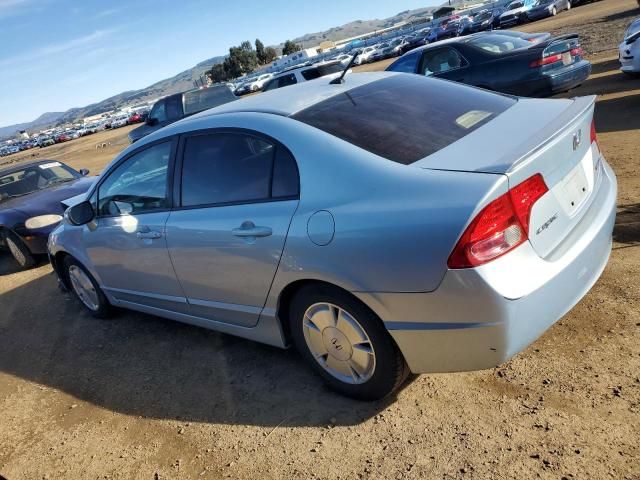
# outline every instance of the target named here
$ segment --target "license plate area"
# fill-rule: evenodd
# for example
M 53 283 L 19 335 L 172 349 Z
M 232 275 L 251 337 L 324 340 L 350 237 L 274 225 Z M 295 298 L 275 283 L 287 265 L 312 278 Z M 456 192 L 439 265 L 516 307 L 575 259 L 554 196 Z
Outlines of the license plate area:
M 563 209 L 568 216 L 572 217 L 589 196 L 593 187 L 593 172 L 591 172 L 591 182 L 585 171 L 585 164 L 586 162 L 582 161 L 564 178 L 561 181 L 557 193 L 558 199 Z M 594 167 L 589 163 L 591 170 Z
M 562 59 L 563 65 L 565 65 L 566 66 L 571 64 L 573 60 L 570 52 L 564 52 L 562 55 Z

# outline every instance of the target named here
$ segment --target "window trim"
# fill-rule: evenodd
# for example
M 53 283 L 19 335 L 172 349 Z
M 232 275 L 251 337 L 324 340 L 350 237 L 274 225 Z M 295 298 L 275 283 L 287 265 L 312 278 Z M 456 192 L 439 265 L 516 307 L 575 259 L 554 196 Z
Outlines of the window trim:
M 175 136 L 165 137 L 140 146 L 132 151 L 112 165 L 109 170 L 101 174 L 101 178 L 87 194 L 86 198 L 89 200 L 95 193 L 96 197 L 96 204 L 95 213 L 96 219 L 109 218 L 118 218 L 126 215 L 123 214 L 119 215 L 106 215 L 100 214 L 99 207 L 99 190 L 102 185 L 113 173 L 117 168 L 134 156 L 148 149 L 160 144 L 167 143 L 171 144 L 170 154 L 167 172 L 167 208 L 142 210 L 128 215 L 135 216 L 148 213 L 158 213 L 171 211 L 174 204 L 174 198 L 173 194 L 174 190 L 174 175 L 171 173 L 175 171 L 176 155 L 178 142 L 178 138 Z
M 300 199 L 301 184 L 300 183 L 300 171 L 297 160 L 291 151 L 282 143 L 270 136 L 254 130 L 234 127 L 217 127 L 197 130 L 182 134 L 180 136 L 177 149 L 174 176 L 178 180 L 173 182 L 173 198 L 175 201 L 172 210 L 176 211 L 244 205 L 278 202 L 296 200 Z M 254 137 L 272 144 L 275 148 L 272 160 L 269 182 L 269 198 L 253 200 L 244 200 L 229 202 L 220 202 L 186 206 L 182 205 L 182 177 L 184 157 L 184 152 L 187 139 L 192 137 L 219 134 L 226 134 L 224 133 L 240 134 Z M 283 148 L 290 155 L 294 162 L 298 184 L 298 194 L 294 195 L 277 197 L 272 197 L 273 182 L 273 178 L 275 167 L 275 149 Z
M 456 52 L 460 57 L 466 64 L 459 67 L 450 69 L 444 72 L 435 73 L 430 76 L 436 77 L 436 78 L 447 73 L 462 70 L 470 67 L 472 65 L 469 61 L 462 53 L 459 48 L 454 47 L 456 46 L 445 45 L 441 45 L 433 48 L 428 48 L 424 49 L 422 55 L 418 64 L 417 74 L 424 76 L 424 73 L 422 73 L 425 62 L 425 57 L 428 52 L 436 52 L 440 50 L 450 49 Z

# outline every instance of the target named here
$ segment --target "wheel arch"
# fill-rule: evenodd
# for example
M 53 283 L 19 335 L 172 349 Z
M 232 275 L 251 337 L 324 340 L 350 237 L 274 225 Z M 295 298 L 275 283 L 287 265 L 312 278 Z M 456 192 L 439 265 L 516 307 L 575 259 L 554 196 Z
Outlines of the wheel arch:
M 343 287 L 327 281 L 315 279 L 300 279 L 292 282 L 285 286 L 281 291 L 278 300 L 276 310 L 276 316 L 279 322 L 287 344 L 291 343 L 290 319 L 289 312 L 291 303 L 297 293 L 302 289 L 309 286 L 315 286 L 330 289 L 346 295 L 363 306 L 373 314 L 380 322 L 384 327 L 384 323 L 378 313 L 368 304 L 362 299 Z

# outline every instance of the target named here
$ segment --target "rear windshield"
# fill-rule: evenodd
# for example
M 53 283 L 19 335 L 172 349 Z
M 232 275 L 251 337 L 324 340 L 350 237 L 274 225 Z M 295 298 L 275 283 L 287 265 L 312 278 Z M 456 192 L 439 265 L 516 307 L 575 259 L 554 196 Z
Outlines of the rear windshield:
M 432 154 L 467 135 L 516 103 L 515 99 L 443 80 L 426 78 L 418 75 L 399 74 L 349 90 L 318 103 L 293 115 L 294 119 L 315 127 L 370 152 L 398 163 L 408 165 Z
M 235 97 L 228 87 L 224 86 L 213 87 L 189 91 L 184 93 L 184 111 L 185 115 L 196 113 L 221 105 L 235 99 Z
M 518 49 L 531 47 L 531 43 L 519 37 L 497 33 L 495 34 L 483 35 L 469 40 L 469 44 L 489 52 L 496 53 L 503 53 Z

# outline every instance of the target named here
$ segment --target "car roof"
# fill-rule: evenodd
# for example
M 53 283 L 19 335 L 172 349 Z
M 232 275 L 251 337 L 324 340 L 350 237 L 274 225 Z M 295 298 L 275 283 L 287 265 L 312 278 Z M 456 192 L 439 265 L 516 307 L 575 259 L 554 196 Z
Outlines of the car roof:
M 283 88 L 272 90 L 253 96 L 218 106 L 184 119 L 187 121 L 227 113 L 247 112 L 270 113 L 285 116 L 291 116 L 297 112 L 331 97 L 345 92 L 357 87 L 391 76 L 399 74 L 394 72 L 368 72 L 352 74 L 345 77 L 344 83 L 336 85 L 330 84 L 331 77 L 323 77 Z

